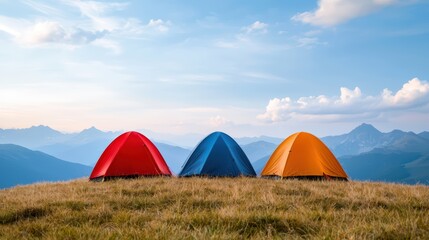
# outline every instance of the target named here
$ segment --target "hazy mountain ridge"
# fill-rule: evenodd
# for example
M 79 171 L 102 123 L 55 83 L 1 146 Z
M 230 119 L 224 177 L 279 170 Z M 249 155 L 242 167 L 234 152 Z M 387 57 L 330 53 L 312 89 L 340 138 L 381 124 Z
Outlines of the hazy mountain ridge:
M 348 156 L 340 157 L 339 160 L 344 169 L 352 180 L 375 181 L 380 181 L 413 184 L 429 184 L 429 175 L 427 171 L 429 168 L 429 155 L 424 155 L 414 152 L 393 151 L 385 149 L 374 149 L 373 151 L 353 156 Z
M 82 144 L 77 144 L 59 143 L 47 146 L 44 146 L 37 149 L 43 152 L 47 153 L 56 157 L 67 161 L 72 162 L 83 164 L 89 166 L 93 166 L 101 155 L 105 149 L 110 143 L 114 138 L 110 139 L 100 139 L 90 142 Z
M 253 165 L 255 172 L 259 175 L 260 175 L 262 171 L 269 159 L 271 155 L 270 153 L 269 155 L 267 155 L 263 157 L 262 157 L 256 161 L 251 164 Z
M 157 147 L 161 153 L 169 167 L 172 172 L 177 175 L 180 171 L 183 165 L 187 159 L 191 152 L 191 150 L 180 147 L 174 146 L 167 144 L 155 142 L 154 143 Z
M 385 148 L 409 152 L 414 152 L 429 153 L 429 139 L 423 137 L 412 132 L 405 132 L 398 130 L 394 130 L 384 134 L 371 125 L 367 124 L 363 124 L 346 134 L 335 136 L 329 136 L 321 138 L 321 139 L 333 152 L 337 157 L 348 155 L 355 155 L 367 152 L 377 148 Z
M 281 143 L 284 139 L 280 138 L 273 137 L 267 136 L 261 135 L 263 136 L 255 137 L 246 137 L 234 138 L 239 145 L 246 145 L 252 143 L 261 141 L 263 142 L 272 143 L 277 145 Z
M 33 126 L 29 128 L 17 129 L 0 129 L 0 144 L 14 144 L 22 146 L 27 148 L 34 149 L 38 149 L 49 148 L 49 146 L 58 144 L 69 145 L 78 145 L 88 143 L 96 140 L 103 139 L 112 139 L 118 136 L 122 132 L 106 132 L 99 130 L 94 127 L 89 128 L 85 129 L 78 133 L 63 133 L 59 131 L 53 129 L 47 126 L 39 125 L 41 126 Z
M 70 137 L 74 136 L 76 134 L 65 134 L 55 130 L 47 126 L 40 125 L 38 126 L 33 126 L 29 128 L 19 129 L 0 129 L 0 144 L 15 144 L 29 148 L 36 148 L 41 146 L 46 145 L 52 144 L 67 140 Z
M 88 176 L 91 170 L 91 167 L 65 161 L 59 159 L 44 153 L 38 151 L 34 151 L 17 145 L 9 144 L 0 144 L 0 188 L 10 187 L 20 184 L 27 184 L 44 181 L 63 181 L 81 177 Z
M 425 138 L 428 132 L 423 132 L 418 134 L 411 132 L 405 132 L 400 130 L 396 130 L 386 133 L 381 132 L 371 125 L 367 124 L 362 124 L 349 133 L 337 136 L 332 136 L 321 138 L 325 143 L 333 152 L 338 158 L 344 169 L 352 180 L 381 181 L 415 184 L 418 183 L 429 184 L 429 174 L 427 170 L 429 166 L 429 138 Z
M 264 141 L 256 141 L 258 142 L 253 142 L 245 145 L 241 145 L 242 148 L 248 157 L 251 163 L 253 163 L 264 157 L 268 154 L 270 154 L 276 149 L 278 145 L 276 144 Z
M 106 147 L 118 136 L 123 132 L 106 132 L 99 130 L 94 127 L 92 127 L 75 134 L 64 134 L 68 137 L 65 140 L 56 142 L 55 144 L 41 146 L 35 149 L 42 151 L 59 158 L 68 161 L 82 164 L 90 166 L 94 165 Z

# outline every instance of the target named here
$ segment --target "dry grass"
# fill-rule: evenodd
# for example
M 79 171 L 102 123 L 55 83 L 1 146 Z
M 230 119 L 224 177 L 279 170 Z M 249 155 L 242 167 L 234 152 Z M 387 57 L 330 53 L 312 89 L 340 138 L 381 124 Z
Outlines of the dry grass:
M 373 183 L 347 182 L 315 182 L 291 180 L 242 179 L 156 178 L 145 178 L 132 180 L 122 180 L 100 183 L 89 182 L 82 180 L 65 183 L 41 184 L 19 187 L 0 191 L 0 239 L 7 239 L 151 239 L 225 239 L 244 238 L 263 239 L 270 238 L 285 239 L 304 238 L 329 239 L 429 239 L 429 187 Z

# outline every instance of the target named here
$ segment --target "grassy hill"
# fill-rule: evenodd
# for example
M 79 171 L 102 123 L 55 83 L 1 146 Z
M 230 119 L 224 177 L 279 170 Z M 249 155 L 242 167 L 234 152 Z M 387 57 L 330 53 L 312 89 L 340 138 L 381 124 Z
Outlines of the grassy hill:
M 316 182 L 289 180 L 243 179 L 161 178 L 145 178 L 132 180 L 122 180 L 100 183 L 95 183 L 82 180 L 62 183 L 40 184 L 18 187 L 0 191 L 0 239 L 39 238 L 50 239 L 214 239 L 248 238 L 259 239 L 273 238 L 360 239 L 364 238 L 387 239 L 427 239 L 429 235 L 429 187 L 374 183 L 350 182 Z

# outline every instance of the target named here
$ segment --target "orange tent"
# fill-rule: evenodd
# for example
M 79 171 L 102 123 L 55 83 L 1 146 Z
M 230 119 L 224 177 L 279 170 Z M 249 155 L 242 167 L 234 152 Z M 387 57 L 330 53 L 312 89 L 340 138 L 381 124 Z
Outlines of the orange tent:
M 304 132 L 299 132 L 290 136 L 281 143 L 274 152 L 266 164 L 260 176 L 275 176 L 289 178 L 301 178 L 338 179 L 347 180 L 347 175 L 333 154 L 324 143 L 312 134 Z

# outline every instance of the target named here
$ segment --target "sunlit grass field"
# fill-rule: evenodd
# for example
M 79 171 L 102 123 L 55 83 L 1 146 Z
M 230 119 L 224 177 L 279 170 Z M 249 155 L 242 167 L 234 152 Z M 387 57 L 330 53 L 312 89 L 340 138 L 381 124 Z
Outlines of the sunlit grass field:
M 117 180 L 106 182 L 90 182 L 83 180 L 61 183 L 28 185 L 0 191 L 0 239 L 157 239 L 265 239 L 269 238 L 288 239 L 310 238 L 323 239 L 429 239 L 429 187 L 374 183 L 350 182 L 331 182 L 245 178 L 232 179 L 228 178 L 211 179 L 201 178 L 167 178 L 144 178 L 129 180 Z

